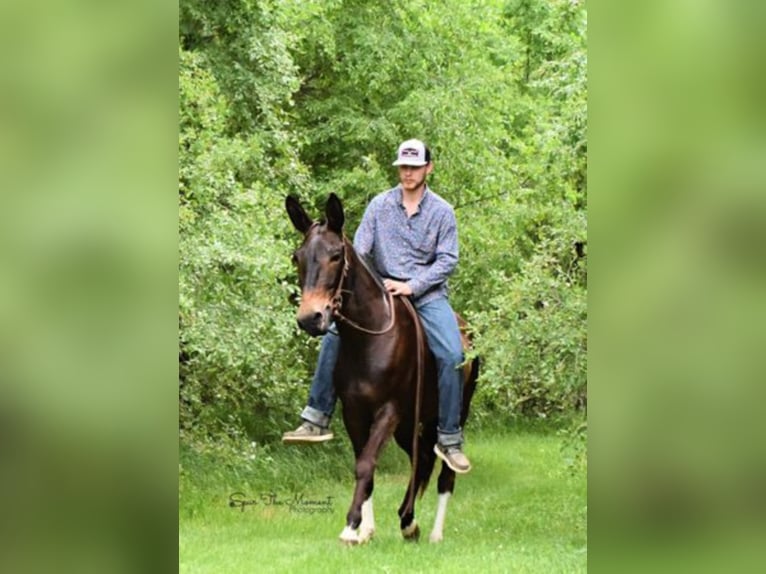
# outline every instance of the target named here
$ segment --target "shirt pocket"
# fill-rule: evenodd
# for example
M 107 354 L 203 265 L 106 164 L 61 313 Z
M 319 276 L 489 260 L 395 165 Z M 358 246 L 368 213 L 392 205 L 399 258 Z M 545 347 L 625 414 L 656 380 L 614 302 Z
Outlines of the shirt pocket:
M 430 261 L 434 258 L 437 245 L 438 233 L 436 230 L 428 230 L 423 237 L 418 240 L 416 244 L 416 250 L 420 258 Z

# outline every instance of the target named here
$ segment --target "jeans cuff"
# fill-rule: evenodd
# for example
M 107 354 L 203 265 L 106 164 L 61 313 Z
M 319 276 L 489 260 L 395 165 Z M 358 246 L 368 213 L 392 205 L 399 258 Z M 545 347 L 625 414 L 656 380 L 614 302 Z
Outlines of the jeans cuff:
M 310 406 L 306 406 L 300 415 L 302 419 L 323 428 L 328 428 L 331 420 L 329 416 L 318 410 Z
M 462 431 L 458 430 L 457 432 L 445 433 L 438 430 L 437 437 L 438 443 L 443 446 L 461 446 L 463 442 L 463 436 Z

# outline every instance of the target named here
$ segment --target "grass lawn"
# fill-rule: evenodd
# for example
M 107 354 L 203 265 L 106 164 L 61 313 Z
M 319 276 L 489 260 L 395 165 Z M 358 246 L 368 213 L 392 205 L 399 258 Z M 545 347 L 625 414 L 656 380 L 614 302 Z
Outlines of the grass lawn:
M 213 463 L 213 457 L 182 451 L 180 484 L 179 549 L 180 572 L 195 573 L 309 572 L 464 572 L 565 573 L 586 572 L 587 552 L 586 521 L 586 479 L 584 467 L 574 472 L 566 465 L 561 436 L 528 432 L 468 432 L 466 451 L 473 463 L 473 472 L 457 479 L 455 494 L 450 501 L 442 544 L 428 543 L 436 507 L 436 471 L 425 496 L 416 505 L 416 516 L 422 530 L 419 544 L 402 541 L 396 512 L 406 490 L 408 472 L 405 455 L 390 442 L 376 472 L 374 499 L 376 534 L 368 545 L 347 548 L 338 541 L 353 490 L 352 456 L 344 430 L 336 429 L 336 439 L 329 444 L 305 447 L 274 446 L 243 457 L 242 466 Z M 230 494 L 241 492 L 241 499 L 254 500 L 256 504 L 230 508 Z M 323 501 L 321 506 L 287 504 L 302 496 L 304 501 Z M 297 512 L 297 508 L 323 511 Z

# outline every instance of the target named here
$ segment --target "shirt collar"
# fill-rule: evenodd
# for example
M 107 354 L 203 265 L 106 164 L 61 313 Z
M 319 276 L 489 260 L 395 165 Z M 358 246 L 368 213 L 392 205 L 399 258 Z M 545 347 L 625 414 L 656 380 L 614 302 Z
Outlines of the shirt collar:
M 425 186 L 424 191 L 418 204 L 418 210 L 415 212 L 418 213 L 428 202 L 428 198 L 430 194 L 429 186 L 426 183 Z M 403 191 L 400 183 L 395 189 L 395 197 L 397 205 L 404 209 L 403 198 Z

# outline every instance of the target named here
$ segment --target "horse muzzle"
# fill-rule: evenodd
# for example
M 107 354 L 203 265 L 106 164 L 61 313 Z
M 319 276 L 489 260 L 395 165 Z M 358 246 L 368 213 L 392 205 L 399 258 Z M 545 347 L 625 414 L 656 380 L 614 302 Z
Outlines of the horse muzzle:
M 297 322 L 300 328 L 307 332 L 310 336 L 320 336 L 326 334 L 332 321 L 332 311 L 328 304 L 324 309 L 304 312 L 299 311 L 297 318 Z

